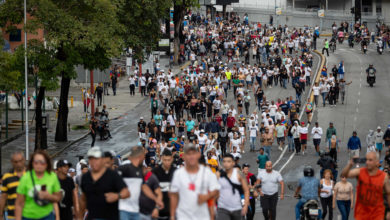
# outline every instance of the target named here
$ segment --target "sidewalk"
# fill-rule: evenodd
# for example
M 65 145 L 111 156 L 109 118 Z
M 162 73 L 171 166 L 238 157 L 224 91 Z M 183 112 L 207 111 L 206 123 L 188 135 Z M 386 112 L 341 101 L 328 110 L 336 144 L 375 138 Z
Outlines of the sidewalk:
M 83 105 L 81 101 L 81 93 L 79 87 L 71 87 L 69 93 L 69 101 L 71 96 L 73 96 L 75 100 L 73 109 L 69 104 L 68 127 L 68 142 L 55 142 L 54 140 L 57 120 L 56 115 L 56 111 L 46 111 L 50 118 L 49 127 L 47 136 L 48 146 L 47 150 L 50 156 L 54 157 L 64 151 L 70 146 L 88 135 L 89 131 L 84 129 L 78 130 L 74 130 L 75 127 L 85 125 L 88 121 L 84 112 Z M 120 79 L 117 89 L 117 95 L 113 96 L 112 88 L 109 89 L 109 96 L 103 96 L 103 104 L 106 105 L 109 112 L 109 118 L 112 120 L 119 119 L 125 116 L 146 98 L 141 96 L 137 87 L 135 96 L 131 97 L 129 93 L 129 89 L 127 77 L 124 77 Z M 21 135 L 11 142 L 1 147 L 2 152 L 1 159 L 1 164 L 2 168 L 1 171 L 4 171 L 12 167 L 9 161 L 10 157 L 14 152 L 19 151 L 25 152 L 25 134 Z M 34 151 L 35 143 L 35 129 L 31 129 L 29 132 L 29 151 L 30 153 Z M 181 68 L 187 66 L 188 62 L 182 66 L 177 66 L 172 69 L 175 73 L 179 72 Z M 59 90 L 54 92 L 48 92 L 47 96 L 55 96 L 59 97 Z M 12 111 L 10 115 L 21 118 L 20 111 Z M 35 112 L 34 111 L 30 111 L 30 120 Z M 35 123 L 30 123 L 31 128 L 35 126 Z M 97 100 L 95 100 L 95 107 L 97 107 Z M 99 110 L 103 109 L 99 106 Z

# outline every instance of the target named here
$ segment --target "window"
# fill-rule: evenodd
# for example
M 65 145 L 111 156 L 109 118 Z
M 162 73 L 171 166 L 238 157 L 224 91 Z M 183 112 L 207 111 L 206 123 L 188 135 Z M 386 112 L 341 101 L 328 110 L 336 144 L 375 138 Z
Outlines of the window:
M 21 40 L 21 29 L 17 29 L 17 30 L 11 32 L 9 36 L 9 41 L 12 42 L 20 42 Z

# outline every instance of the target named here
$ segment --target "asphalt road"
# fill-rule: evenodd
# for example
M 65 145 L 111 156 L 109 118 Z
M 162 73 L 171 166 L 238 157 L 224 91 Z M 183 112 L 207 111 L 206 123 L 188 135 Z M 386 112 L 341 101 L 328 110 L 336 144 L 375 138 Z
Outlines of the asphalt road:
M 390 95 L 389 91 L 390 85 L 390 75 L 386 70 L 386 66 L 390 57 L 389 51 L 382 55 L 378 55 L 373 45 L 369 45 L 369 50 L 366 55 L 361 54 L 360 48 L 349 49 L 345 41 L 344 45 L 339 45 L 335 53 L 331 53 L 327 60 L 328 68 L 344 60 L 347 82 L 352 80 L 352 84 L 347 87 L 345 104 L 338 103 L 336 107 L 320 107 L 316 109 L 312 122 L 318 121 L 325 132 L 330 121 L 334 122 L 342 146 L 338 156 L 340 169 L 345 166 L 348 159 L 346 144 L 353 130 L 357 131 L 364 147 L 361 155 L 366 152 L 365 139 L 369 129 L 375 129 L 379 125 L 384 129 L 390 122 Z M 276 142 L 272 147 L 271 160 L 277 163 L 273 169 L 280 170 L 286 183 L 285 199 L 278 202 L 277 219 L 294 219 L 294 208 L 297 200 L 292 197 L 298 180 L 302 175 L 304 165 L 310 165 L 314 167 L 318 176 L 319 168 L 316 164 L 318 157 L 315 152 L 310 138 L 305 156 L 293 156 L 286 151 L 281 157 L 281 152 L 277 150 Z M 114 138 L 106 141 L 97 141 L 96 146 L 100 146 L 105 150 L 113 150 L 120 154 L 126 153 L 130 147 L 136 145 L 138 141 L 136 125 L 141 115 L 149 121 L 150 115 L 149 100 L 144 100 L 124 117 L 111 124 L 112 133 Z M 75 164 L 77 155 L 85 155 L 90 146 L 91 138 L 89 137 L 74 145 L 57 158 L 66 158 Z M 268 100 L 272 100 L 291 96 L 295 97 L 295 92 L 289 83 L 288 89 L 283 89 L 278 86 L 266 90 L 265 94 Z M 371 62 L 377 70 L 377 82 L 373 88 L 368 87 L 365 76 L 365 70 Z M 241 163 L 246 162 L 251 164 L 251 172 L 257 174 L 256 153 L 249 153 L 249 140 L 246 146 L 247 152 L 243 156 Z M 258 201 L 256 219 L 263 219 Z M 319 56 L 315 56 L 313 72 L 318 64 Z M 235 103 L 231 91 L 227 103 Z M 320 147 L 324 150 L 326 145 L 324 137 Z M 251 111 L 255 108 L 255 102 L 251 102 Z M 338 218 L 338 211 L 335 210 L 334 218 Z M 304 113 L 302 120 L 306 121 Z M 308 96 L 305 94 L 302 99 Z M 353 219 L 351 214 L 350 219 Z

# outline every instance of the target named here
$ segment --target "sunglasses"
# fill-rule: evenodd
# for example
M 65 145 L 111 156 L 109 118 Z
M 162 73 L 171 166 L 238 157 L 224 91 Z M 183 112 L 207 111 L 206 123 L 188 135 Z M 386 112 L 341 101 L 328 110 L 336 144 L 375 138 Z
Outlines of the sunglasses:
M 34 160 L 33 163 L 35 164 L 46 165 L 46 161 L 42 160 Z

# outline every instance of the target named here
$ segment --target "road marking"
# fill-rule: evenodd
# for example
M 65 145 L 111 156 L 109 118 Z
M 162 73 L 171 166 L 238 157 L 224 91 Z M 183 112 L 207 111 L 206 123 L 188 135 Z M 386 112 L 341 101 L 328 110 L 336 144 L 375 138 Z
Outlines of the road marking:
M 358 120 L 357 119 L 356 115 L 354 118 L 354 121 Z
M 362 85 L 360 82 L 360 87 L 361 89 Z
M 358 93 L 359 97 L 361 93 L 360 94 L 360 90 Z
M 359 98 L 357 102 L 358 102 L 359 105 L 360 103 L 360 99 Z
M 358 113 L 359 112 L 359 108 L 356 108 L 356 112 Z
M 287 161 L 281 168 L 279 171 L 280 174 L 282 171 L 293 158 L 295 154 L 296 153 L 292 153 L 288 160 Z
M 283 151 L 280 155 L 276 162 L 272 164 L 274 165 L 272 166 L 276 166 L 276 164 L 278 164 L 281 159 L 284 155 L 288 148 L 288 145 L 286 145 Z

